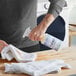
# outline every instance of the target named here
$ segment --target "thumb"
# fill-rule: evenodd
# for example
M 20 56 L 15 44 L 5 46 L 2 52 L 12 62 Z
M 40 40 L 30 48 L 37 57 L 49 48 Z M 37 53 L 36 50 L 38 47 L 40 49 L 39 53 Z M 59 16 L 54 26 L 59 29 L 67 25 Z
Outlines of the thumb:
M 5 46 L 9 45 L 5 42 L 6 41 L 0 40 L 0 41 L 0 54 L 2 50 Z

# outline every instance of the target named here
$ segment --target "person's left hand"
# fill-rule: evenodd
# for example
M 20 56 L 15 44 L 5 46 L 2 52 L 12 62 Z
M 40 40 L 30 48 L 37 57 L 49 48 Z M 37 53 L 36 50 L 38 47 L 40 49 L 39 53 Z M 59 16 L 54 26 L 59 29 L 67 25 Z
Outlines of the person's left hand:
M 6 41 L 0 40 L 0 41 L 0 54 L 2 50 L 5 46 L 9 45 L 5 42 Z
M 31 39 L 33 41 L 41 41 L 41 38 L 42 40 L 44 33 L 45 35 L 46 29 L 47 28 L 43 25 L 41 24 L 43 23 L 40 24 L 32 30 L 30 34 L 29 35 L 29 39 Z

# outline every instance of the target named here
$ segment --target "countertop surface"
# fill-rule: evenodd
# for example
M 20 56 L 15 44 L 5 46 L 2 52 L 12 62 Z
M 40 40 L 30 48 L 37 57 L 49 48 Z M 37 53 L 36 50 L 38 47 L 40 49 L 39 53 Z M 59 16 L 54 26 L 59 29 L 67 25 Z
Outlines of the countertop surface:
M 70 69 L 62 69 L 61 72 L 60 72 L 56 74 L 48 74 L 44 76 L 76 76 L 76 47 L 70 47 L 68 48 L 57 51 L 52 50 L 48 50 L 40 52 L 37 52 L 37 59 L 35 60 L 43 60 L 56 59 L 61 59 L 65 61 L 65 63 L 67 63 L 71 65 L 73 67 Z M 28 76 L 30 75 L 20 74 L 8 74 L 4 73 L 4 63 L 7 63 L 15 62 L 15 60 L 13 60 L 10 62 L 9 61 L 0 59 L 0 76 Z

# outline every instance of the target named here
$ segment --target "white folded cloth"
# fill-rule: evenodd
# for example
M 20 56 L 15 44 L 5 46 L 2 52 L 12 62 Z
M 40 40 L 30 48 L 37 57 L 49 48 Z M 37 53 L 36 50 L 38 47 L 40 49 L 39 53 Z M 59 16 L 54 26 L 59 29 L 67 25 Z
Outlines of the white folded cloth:
M 19 62 L 23 62 L 34 61 L 35 60 L 37 56 L 36 53 L 30 53 L 24 52 L 14 46 L 10 44 L 8 46 L 4 47 L 2 51 L 1 52 L 2 59 L 6 59 L 10 61 L 11 60 L 14 58 Z
M 62 60 L 57 60 L 59 59 L 55 60 L 46 60 L 40 61 L 36 61 L 25 63 L 10 63 L 12 64 L 5 63 L 5 72 L 10 73 L 23 73 L 28 74 L 32 76 L 43 76 L 44 74 L 51 73 L 59 73 L 57 72 L 61 71 L 61 69 L 62 67 L 68 69 L 72 67 L 68 64 L 64 63 L 64 61 Z

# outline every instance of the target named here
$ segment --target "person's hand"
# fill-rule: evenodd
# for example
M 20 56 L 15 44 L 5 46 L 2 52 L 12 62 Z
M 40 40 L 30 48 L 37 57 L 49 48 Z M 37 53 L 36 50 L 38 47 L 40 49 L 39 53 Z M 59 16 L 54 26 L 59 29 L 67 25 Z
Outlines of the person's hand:
M 41 41 L 42 38 L 46 31 L 46 28 L 42 25 L 41 24 L 39 25 L 33 29 L 29 35 L 29 39 L 31 39 L 33 41 Z
M 47 14 L 38 26 L 33 29 L 29 35 L 29 39 L 31 39 L 33 41 L 40 41 L 44 39 L 44 35 L 47 29 L 54 20 L 55 19 L 53 15 L 51 14 Z
M 0 40 L 0 41 L 0 54 L 2 50 L 5 46 L 9 45 L 5 42 L 6 41 Z

